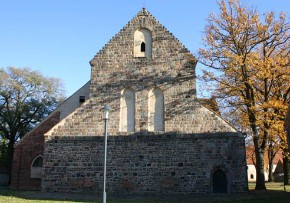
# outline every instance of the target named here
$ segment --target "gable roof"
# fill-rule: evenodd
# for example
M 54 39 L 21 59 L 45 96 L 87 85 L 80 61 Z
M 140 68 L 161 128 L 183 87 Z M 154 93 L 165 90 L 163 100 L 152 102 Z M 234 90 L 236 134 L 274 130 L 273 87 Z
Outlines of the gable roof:
M 119 109 L 119 94 L 124 89 L 129 87 L 143 94 L 155 87 L 160 88 L 168 96 L 166 102 L 166 125 L 169 126 L 166 131 L 174 131 L 186 133 L 230 132 L 238 132 L 236 129 L 218 115 L 217 116 L 218 109 L 215 101 L 209 102 L 203 99 L 200 103 L 196 101 L 196 89 L 195 73 L 196 59 L 180 41 L 175 37 L 162 25 L 144 8 L 131 20 L 99 51 L 90 62 L 92 68 L 91 73 L 90 100 L 72 113 L 65 119 L 59 123 L 46 133 L 48 137 L 52 136 L 85 135 L 100 134 L 102 127 L 102 123 L 95 118 L 101 117 L 99 110 L 102 104 L 109 104 L 114 109 Z M 151 31 L 152 49 L 152 57 L 136 57 L 134 54 L 134 34 L 140 29 L 147 29 Z M 112 113 L 112 122 L 118 123 L 117 118 L 120 111 L 117 110 Z M 147 122 L 142 121 L 142 125 L 138 124 L 137 132 L 146 128 L 144 123 Z M 114 125 L 111 130 L 118 135 L 119 132 L 118 125 Z M 146 111 L 136 114 L 137 120 L 141 117 L 145 121 L 146 118 L 142 116 Z M 145 99 L 139 99 L 139 104 L 144 103 Z M 176 124 L 177 119 L 181 124 Z
M 255 155 L 254 149 L 255 150 L 254 146 L 246 146 L 246 157 L 247 165 L 254 165 Z M 279 161 L 283 162 L 283 154 L 281 150 L 279 150 L 275 155 L 274 159 L 273 160 L 273 164 L 278 164 Z M 268 151 L 266 151 L 264 157 L 265 168 L 269 164 L 269 160 L 267 154 Z
M 82 95 L 83 96 L 89 96 L 89 91 L 90 79 L 88 82 L 84 84 L 84 85 L 71 95 L 65 100 L 56 108 L 32 129 L 28 132 L 27 132 L 23 138 L 21 138 L 19 142 L 15 143 L 15 147 L 16 147 L 23 142 L 30 136 L 37 135 L 41 135 L 41 136 L 46 132 L 53 128 L 53 123 L 56 124 L 61 120 L 67 116 L 77 108 L 79 107 L 78 98 L 78 96 Z

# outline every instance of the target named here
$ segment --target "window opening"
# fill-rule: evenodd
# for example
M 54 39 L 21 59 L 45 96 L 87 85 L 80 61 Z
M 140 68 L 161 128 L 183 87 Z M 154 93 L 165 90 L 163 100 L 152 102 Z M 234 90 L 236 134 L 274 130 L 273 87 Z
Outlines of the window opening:
M 146 50 L 145 43 L 143 41 L 141 44 L 141 52 L 145 52 Z
M 40 178 L 41 180 L 42 176 L 43 163 L 43 159 L 41 155 L 40 155 L 36 157 L 33 161 L 31 165 L 30 176 L 30 178 L 35 178 L 39 179 Z
M 126 89 L 121 92 L 120 111 L 120 131 L 123 132 L 134 132 L 135 130 L 135 93 L 133 89 L 129 88 Z
M 152 56 L 152 35 L 151 31 L 145 28 L 141 29 L 139 29 L 135 31 L 134 36 L 134 57 L 144 57 L 151 58 Z
M 163 92 L 158 88 L 152 89 L 154 90 L 149 91 L 148 100 L 148 130 L 151 131 L 164 131 L 164 97 Z
M 38 157 L 34 160 L 34 161 L 32 165 L 32 167 L 42 167 L 42 160 L 43 160 L 41 156 L 40 156 Z
M 85 102 L 85 96 L 80 96 L 79 99 L 80 104 L 81 103 Z

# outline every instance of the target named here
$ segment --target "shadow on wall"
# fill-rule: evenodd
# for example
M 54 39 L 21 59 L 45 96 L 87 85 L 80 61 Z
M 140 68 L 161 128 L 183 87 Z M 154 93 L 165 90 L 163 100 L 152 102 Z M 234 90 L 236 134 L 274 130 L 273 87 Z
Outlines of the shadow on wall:
M 158 67 L 160 63 L 141 58 L 135 58 L 130 62 L 121 70 L 109 73 L 106 79 L 102 79 L 106 82 L 94 84 L 92 80 L 92 85 L 95 89 L 91 92 L 91 98 L 95 97 L 99 99 L 97 103 L 101 105 L 110 103 L 121 98 L 122 91 L 128 88 L 132 89 L 136 92 L 147 90 L 148 92 L 154 88 L 158 88 L 165 92 L 177 86 L 175 96 L 179 98 L 172 98 L 172 102 L 166 104 L 165 118 L 168 120 L 173 114 L 179 114 L 188 110 L 192 107 L 188 104 L 196 97 L 195 74 L 195 67 L 196 63 L 194 58 L 184 64 L 176 71 L 160 71 L 157 69 L 155 70 L 151 67 Z M 142 102 L 143 99 L 146 100 L 149 98 L 139 98 L 137 102 Z M 106 68 L 106 63 L 101 67 Z M 179 63 L 179 61 L 173 61 L 173 62 Z M 186 91 L 182 86 L 186 87 Z M 107 91 L 112 90 L 114 91 Z
M 227 132 L 211 134 L 204 133 L 196 134 L 181 134 L 177 132 L 165 133 L 159 133 L 142 132 L 124 136 L 108 136 L 107 175 L 107 188 L 110 193 L 135 194 L 150 193 L 171 194 L 210 193 L 215 192 L 219 193 L 238 192 L 244 192 L 247 190 L 246 175 L 244 155 L 244 138 L 237 133 L 229 133 Z M 103 137 L 95 136 L 68 137 L 58 137 L 46 142 L 46 149 L 51 153 L 45 154 L 47 160 L 44 164 L 44 175 L 42 189 L 47 192 L 96 192 L 101 193 L 103 177 Z M 222 166 L 227 165 L 228 171 L 213 171 L 207 170 L 215 166 Z M 234 176 L 230 178 L 229 170 L 240 171 Z M 216 190 L 215 187 L 223 186 L 222 190 Z M 211 147 L 216 146 L 215 150 Z M 63 149 L 65 145 L 66 150 Z

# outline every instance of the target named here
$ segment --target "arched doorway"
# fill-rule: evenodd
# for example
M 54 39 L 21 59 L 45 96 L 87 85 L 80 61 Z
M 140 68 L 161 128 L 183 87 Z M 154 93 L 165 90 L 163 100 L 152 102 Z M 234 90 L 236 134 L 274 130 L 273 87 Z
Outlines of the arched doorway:
M 213 173 L 212 179 L 213 187 L 213 193 L 227 193 L 227 177 L 224 171 L 223 171 L 219 169 L 217 170 Z

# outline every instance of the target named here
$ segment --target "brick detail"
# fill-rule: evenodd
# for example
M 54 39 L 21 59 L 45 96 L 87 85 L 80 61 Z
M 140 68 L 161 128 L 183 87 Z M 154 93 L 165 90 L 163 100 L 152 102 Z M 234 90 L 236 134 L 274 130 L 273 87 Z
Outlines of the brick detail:
M 39 154 L 43 156 L 44 146 L 44 134 L 57 123 L 59 122 L 60 112 L 55 112 L 42 122 L 22 139 L 20 143 L 15 146 L 13 159 L 13 163 L 11 181 L 10 187 L 14 189 L 40 189 L 41 183 L 41 179 L 34 179 L 30 178 L 30 170 L 32 162 Z

